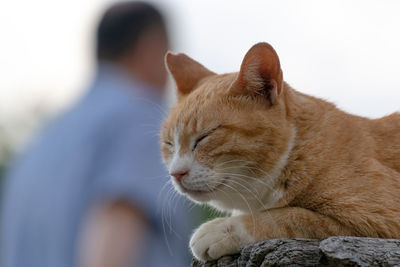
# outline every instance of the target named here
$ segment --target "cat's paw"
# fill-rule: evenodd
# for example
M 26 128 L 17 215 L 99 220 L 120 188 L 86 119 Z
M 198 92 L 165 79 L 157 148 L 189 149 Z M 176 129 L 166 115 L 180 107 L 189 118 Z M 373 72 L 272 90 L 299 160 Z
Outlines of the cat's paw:
M 224 255 L 234 254 L 238 252 L 240 247 L 247 244 L 253 243 L 255 240 L 246 230 L 242 222 L 240 217 L 229 217 L 227 218 L 218 218 L 203 224 L 197 229 L 191 238 L 190 243 L 190 247 L 194 256 L 198 259 L 204 261 L 217 259 Z

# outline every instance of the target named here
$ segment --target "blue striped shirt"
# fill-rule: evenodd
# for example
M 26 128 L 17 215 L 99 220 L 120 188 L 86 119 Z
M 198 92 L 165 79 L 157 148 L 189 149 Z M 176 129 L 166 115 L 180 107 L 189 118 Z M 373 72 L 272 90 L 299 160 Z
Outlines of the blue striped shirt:
M 131 79 L 115 66 L 109 65 L 101 65 L 88 93 L 68 111 L 57 118 L 44 129 L 16 162 L 8 173 L 2 216 L 2 253 L 1 260 L 4 267 L 67 267 L 76 266 L 77 240 L 84 216 L 93 204 L 101 201 L 126 200 L 141 208 L 150 220 L 152 230 L 146 244 L 140 266 L 187 266 L 189 262 L 187 243 L 190 227 L 188 215 L 182 201 L 172 203 L 169 186 L 162 187 L 169 179 L 160 159 L 158 133 L 163 114 L 159 98 L 150 88 Z

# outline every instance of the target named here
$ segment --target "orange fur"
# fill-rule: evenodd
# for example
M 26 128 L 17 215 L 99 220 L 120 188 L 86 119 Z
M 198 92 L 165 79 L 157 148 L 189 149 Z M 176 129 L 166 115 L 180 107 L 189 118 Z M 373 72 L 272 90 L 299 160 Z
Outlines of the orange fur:
M 326 101 L 296 91 L 283 81 L 278 58 L 274 50 L 268 44 L 262 43 L 254 46 L 246 55 L 239 73 L 218 75 L 202 70 L 202 75 L 196 75 L 196 67 L 188 67 L 192 73 L 185 71 L 185 79 L 196 77 L 189 83 L 195 85 L 181 93 L 179 101 L 165 121 L 162 132 L 162 153 L 167 164 L 175 151 L 165 145 L 166 141 L 173 143 L 175 133 L 180 144 L 179 155 L 193 155 L 194 162 L 212 170 L 216 177 L 225 172 L 225 180 L 209 177 L 209 184 L 218 182 L 219 191 L 185 192 L 188 196 L 198 201 L 208 202 L 221 209 L 238 210 L 242 213 L 236 217 L 244 223 L 247 233 L 256 240 L 281 237 L 298 237 L 321 238 L 334 235 L 348 235 L 391 238 L 400 238 L 400 114 L 396 113 L 380 119 L 373 120 L 345 113 Z M 219 126 L 197 149 L 191 149 L 192 140 L 202 132 Z M 180 72 L 176 65 L 170 64 L 176 73 Z M 246 199 L 242 201 L 238 194 L 246 195 Z M 231 196 L 232 201 L 222 195 Z M 188 180 L 197 178 L 188 176 Z

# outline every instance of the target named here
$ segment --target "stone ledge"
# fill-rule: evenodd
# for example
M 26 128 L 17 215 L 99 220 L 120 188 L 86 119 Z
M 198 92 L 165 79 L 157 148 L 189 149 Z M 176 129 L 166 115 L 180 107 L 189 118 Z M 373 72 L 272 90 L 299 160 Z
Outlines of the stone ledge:
M 226 256 L 214 261 L 203 263 L 196 260 L 192 262 L 192 267 L 199 267 L 244 266 L 248 267 L 253 266 L 400 266 L 400 240 L 395 239 L 362 238 L 356 237 L 330 237 L 324 240 L 302 239 L 274 239 L 261 242 L 251 245 L 242 248 L 239 254 Z

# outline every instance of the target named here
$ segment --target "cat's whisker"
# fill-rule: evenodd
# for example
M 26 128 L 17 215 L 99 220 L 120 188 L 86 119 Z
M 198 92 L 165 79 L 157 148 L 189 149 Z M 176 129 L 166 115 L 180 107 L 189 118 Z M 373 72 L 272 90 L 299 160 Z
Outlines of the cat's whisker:
M 266 176 L 270 176 L 270 174 L 259 168 L 252 166 L 246 165 L 242 165 L 244 166 L 235 166 L 225 167 L 220 170 L 230 169 L 239 168 L 237 169 L 241 169 L 245 168 L 243 169 L 255 170 L 266 175 Z M 256 164 L 251 164 L 254 165 Z
M 196 206 L 196 203 L 192 202 L 186 202 L 188 205 L 188 210 L 189 212 L 193 210 Z
M 160 197 L 163 195 L 164 197 L 163 202 L 162 200 L 163 205 L 161 207 L 161 213 L 163 228 L 166 218 L 165 210 L 169 204 L 168 198 L 171 191 L 171 186 L 169 189 L 167 186 L 171 184 L 170 180 L 169 182 L 168 180 L 164 185 L 160 191 L 158 196 L 157 198 L 158 200 L 156 201 L 160 202 Z M 167 188 L 168 188 L 168 191 L 164 195 L 163 192 L 166 188 Z
M 173 209 L 171 213 L 176 211 L 177 210 L 177 206 L 179 202 L 179 199 L 182 197 L 175 191 L 174 190 L 173 201 L 175 204 Z M 171 219 L 172 222 L 172 215 L 170 219 Z M 186 203 L 186 200 L 185 201 Z
M 245 166 L 246 168 L 255 170 L 264 174 L 267 176 L 271 176 L 271 174 L 266 172 L 263 170 L 257 167 L 251 166 Z
M 279 225 L 278 224 L 274 218 L 270 213 L 270 212 L 266 206 L 265 208 L 265 206 L 259 198 L 258 200 L 263 207 L 265 209 L 261 212 L 265 212 L 275 226 Z M 233 200 L 228 193 L 226 193 L 223 189 L 219 188 L 215 188 L 216 190 L 221 192 L 228 196 L 231 200 L 232 202 Z M 230 186 L 226 186 L 233 190 L 237 192 L 243 198 L 244 196 L 237 190 Z M 252 213 L 253 220 L 254 222 L 254 212 L 251 208 L 250 211 L 251 215 Z M 242 187 L 246 187 L 239 183 L 235 181 L 234 181 L 235 183 L 241 185 Z M 240 179 L 244 180 L 243 181 L 248 183 L 249 182 L 242 179 L 244 178 L 238 178 Z M 249 189 L 247 190 L 252 193 Z M 254 231 L 254 227 L 255 227 L 254 225 L 253 229 Z M 279 227 L 276 228 L 279 229 Z M 231 179 L 230 181 L 232 181 Z M 226 185 L 225 183 L 224 185 Z
M 270 213 L 270 212 L 266 206 L 262 202 L 259 198 L 256 198 L 257 201 L 261 204 L 264 209 L 263 211 L 262 209 L 262 212 L 266 212 L 266 213 L 273 223 L 277 226 L 278 224 L 274 218 Z M 234 182 L 239 185 L 244 186 L 239 183 L 235 181 L 230 180 L 230 182 Z M 243 178 L 238 178 L 241 179 L 244 181 Z M 245 181 L 245 182 L 249 183 L 246 181 Z M 276 228 L 279 229 L 279 227 Z M 280 234 L 282 234 L 281 232 Z
M 215 168 L 216 168 L 220 167 L 229 163 L 237 162 L 246 163 L 250 163 L 254 164 L 254 162 L 252 161 L 237 159 L 233 159 L 235 160 L 230 160 L 220 163 L 216 165 L 215 164 Z
M 140 98 L 141 101 L 149 103 L 151 105 L 156 108 L 156 109 L 162 117 L 167 117 L 168 115 L 164 107 L 163 107 L 159 104 L 158 104 L 155 102 L 146 98 Z M 158 117 L 157 119 L 159 119 Z
M 147 179 L 151 180 L 160 179 L 164 179 L 168 181 L 170 181 L 170 176 L 166 176 L 165 174 L 163 175 L 159 175 L 151 176 L 145 177 L 147 176 L 142 176 L 142 179 Z
M 167 203 L 163 202 L 165 203 L 162 208 L 161 211 L 162 225 L 164 238 L 168 251 L 171 256 L 173 256 L 173 253 L 170 245 L 169 242 L 168 238 L 165 224 L 166 224 L 166 216 L 164 211 Z M 166 198 L 167 198 L 170 191 L 168 191 L 167 194 Z
M 159 134 L 158 130 L 151 130 L 143 132 L 144 135 L 148 135 L 154 137 L 158 137 L 159 135 Z
M 164 184 L 160 190 L 159 194 L 158 192 L 157 200 L 159 203 L 160 197 L 161 197 L 163 192 L 167 187 L 168 185 L 173 184 L 170 182 L 172 181 L 168 179 Z
M 236 189 L 233 187 L 227 184 L 225 184 L 223 185 L 231 189 L 237 193 L 239 194 L 239 195 L 243 200 L 249 209 L 250 213 L 252 217 L 253 223 L 253 233 L 257 232 L 255 230 L 255 217 L 253 209 L 252 210 L 251 206 L 244 196 Z M 217 187 L 215 189 L 220 191 L 223 190 Z
M 178 195 L 178 193 L 174 190 L 173 186 L 168 187 L 168 185 L 173 185 L 172 184 L 171 180 L 168 180 L 161 189 L 159 194 L 157 198 L 159 202 L 161 195 L 164 195 L 164 200 L 163 202 L 162 200 L 163 205 L 161 207 L 161 215 L 162 225 L 165 243 L 166 243 L 168 250 L 171 256 L 173 256 L 173 253 L 168 239 L 167 230 L 168 229 L 169 234 L 174 234 L 177 238 L 182 239 L 180 235 L 173 229 L 172 222 L 172 213 L 175 209 L 172 208 L 172 203 L 176 203 L 174 204 L 177 205 L 177 202 L 175 200 Z M 168 191 L 164 194 L 162 193 L 168 188 Z
M 238 181 L 232 179 L 228 181 L 239 185 L 242 187 L 243 187 L 252 194 L 256 201 L 260 204 L 264 211 L 268 209 L 265 205 L 261 199 L 261 198 L 258 191 L 254 191 L 250 190 L 247 186 L 245 186 Z M 235 178 L 243 182 L 244 182 L 250 186 L 252 185 L 252 184 L 242 178 L 238 177 Z
M 271 186 L 273 185 L 268 184 L 264 181 L 262 181 L 258 178 L 252 177 L 247 175 L 235 173 L 228 173 L 220 172 L 222 173 L 218 173 L 218 175 L 225 175 L 229 176 L 242 177 L 254 180 L 264 185 L 270 189 L 270 190 L 277 191 Z
M 275 225 L 278 225 L 276 221 L 270 213 L 269 210 L 261 200 L 259 197 L 258 195 L 258 198 L 255 199 L 258 200 L 258 201 L 262 206 L 264 209 L 261 211 L 259 212 L 266 212 Z M 244 180 L 243 178 L 240 178 L 236 177 L 239 179 L 243 181 L 244 182 L 249 183 L 249 182 Z
M 266 182 L 261 180 L 260 178 L 256 178 L 251 176 L 245 175 L 241 176 L 243 175 L 237 176 L 239 175 L 231 174 L 237 178 L 242 178 L 243 180 L 246 179 L 250 179 L 265 186 L 269 189 L 276 193 L 277 192 L 275 188 L 273 188 L 271 184 L 266 183 Z
M 172 217 L 174 212 L 175 212 L 177 204 L 178 204 L 177 198 L 179 198 L 179 196 L 177 192 L 172 188 L 171 187 L 171 192 L 172 192 L 170 200 L 170 202 L 175 203 L 173 210 L 171 207 L 173 206 L 170 206 L 169 213 L 169 221 L 170 233 L 172 233 L 176 235 L 180 240 L 181 238 L 181 236 L 173 229 L 172 224 Z
M 167 219 L 166 221 L 169 228 L 169 232 L 171 233 L 172 226 L 171 225 L 171 221 L 172 215 L 171 216 L 172 211 L 172 208 L 171 208 L 173 197 L 175 193 L 175 189 L 174 191 L 171 187 L 168 192 L 168 196 L 167 201 L 168 205 L 167 214 Z
M 259 197 L 259 192 L 255 191 L 253 191 L 246 186 L 242 184 L 238 181 L 232 180 L 232 179 L 228 181 L 235 184 L 236 184 L 242 187 L 247 190 L 250 194 L 253 194 L 253 196 L 259 203 L 264 209 L 267 209 L 265 205 L 261 200 L 260 195 Z M 242 181 L 247 183 L 250 184 L 247 181 L 243 180 Z
M 232 204 L 234 203 L 232 197 L 228 194 L 222 190 L 218 190 L 224 193 L 231 201 L 231 205 Z M 207 183 L 206 184 L 207 188 L 211 191 L 215 198 L 214 199 L 216 198 L 215 191 L 216 190 L 212 190 L 212 187 L 211 189 Z M 214 187 L 214 189 L 218 189 L 220 188 Z
M 169 228 L 170 233 L 173 232 L 171 221 L 172 221 L 172 214 L 173 210 L 172 208 L 174 197 L 176 193 L 176 191 L 172 188 L 170 188 L 168 192 L 168 216 L 169 222 L 167 219 L 167 224 Z
M 237 162 L 248 163 L 252 163 L 252 161 L 245 160 L 241 159 L 232 159 L 234 160 L 230 160 L 219 163 L 215 165 L 215 167 L 219 167 L 227 164 L 230 163 L 236 162 L 237 164 Z

